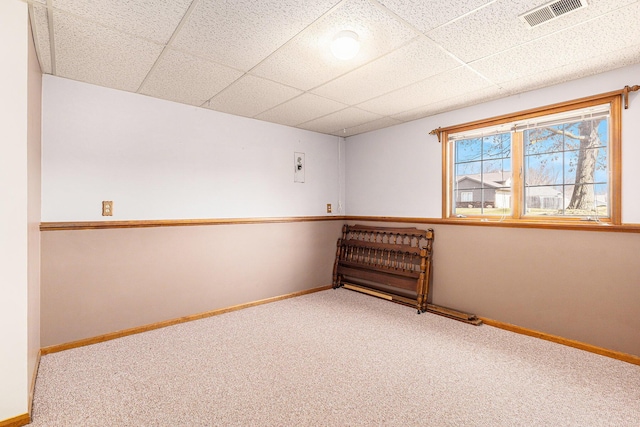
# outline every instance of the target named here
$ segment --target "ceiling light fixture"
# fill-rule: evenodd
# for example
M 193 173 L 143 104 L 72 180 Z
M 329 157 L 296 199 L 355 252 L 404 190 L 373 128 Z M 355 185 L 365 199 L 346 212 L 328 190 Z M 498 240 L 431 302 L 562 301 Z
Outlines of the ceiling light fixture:
M 358 40 L 358 36 L 354 31 L 345 30 L 340 32 L 335 36 L 331 45 L 331 51 L 335 57 L 341 60 L 349 60 L 355 57 L 359 51 L 360 45 Z

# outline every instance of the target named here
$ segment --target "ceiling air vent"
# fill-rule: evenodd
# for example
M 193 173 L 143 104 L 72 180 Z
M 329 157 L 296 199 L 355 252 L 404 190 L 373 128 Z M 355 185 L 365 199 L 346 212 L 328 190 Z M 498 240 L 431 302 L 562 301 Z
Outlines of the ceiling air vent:
M 538 7 L 524 14 L 519 16 L 530 28 L 532 28 L 549 21 L 556 19 L 561 16 L 574 11 L 587 7 L 587 0 L 557 0 Z

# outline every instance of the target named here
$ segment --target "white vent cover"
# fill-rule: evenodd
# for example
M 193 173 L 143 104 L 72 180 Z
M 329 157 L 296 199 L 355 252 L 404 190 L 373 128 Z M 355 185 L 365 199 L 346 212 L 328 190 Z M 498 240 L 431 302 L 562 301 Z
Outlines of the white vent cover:
M 557 0 L 538 7 L 518 17 L 522 20 L 531 28 L 558 18 L 562 15 L 584 8 L 588 6 L 587 0 Z

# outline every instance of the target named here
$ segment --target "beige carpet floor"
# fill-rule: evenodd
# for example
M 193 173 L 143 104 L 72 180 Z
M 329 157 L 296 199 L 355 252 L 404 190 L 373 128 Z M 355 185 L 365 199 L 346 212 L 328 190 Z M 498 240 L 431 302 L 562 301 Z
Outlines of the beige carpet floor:
M 412 309 L 347 290 L 329 290 L 42 357 L 36 385 L 33 409 L 33 426 L 473 426 L 640 426 L 640 367 L 568 347 L 486 326 L 476 327 L 426 313 L 418 316 Z

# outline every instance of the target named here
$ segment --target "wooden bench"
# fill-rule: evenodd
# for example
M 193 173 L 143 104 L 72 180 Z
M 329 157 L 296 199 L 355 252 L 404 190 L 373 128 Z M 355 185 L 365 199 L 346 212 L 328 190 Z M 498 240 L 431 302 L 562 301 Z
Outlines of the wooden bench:
M 434 236 L 434 229 L 378 227 L 359 225 L 344 225 L 342 237 L 338 241 L 333 273 L 333 289 L 341 287 L 361 292 L 415 308 L 420 313 L 427 311 L 477 325 L 482 323 L 476 316 L 428 303 L 431 275 L 432 255 Z

